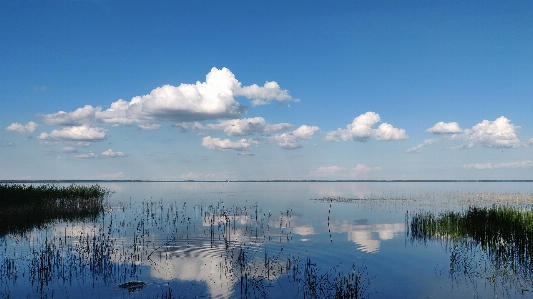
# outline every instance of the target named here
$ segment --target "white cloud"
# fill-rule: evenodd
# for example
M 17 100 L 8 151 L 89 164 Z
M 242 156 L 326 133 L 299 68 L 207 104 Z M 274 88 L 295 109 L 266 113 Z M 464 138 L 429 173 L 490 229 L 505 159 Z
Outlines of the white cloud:
M 358 164 L 350 170 L 342 167 L 336 166 L 320 167 L 316 170 L 310 172 L 309 175 L 312 177 L 342 177 L 342 176 L 346 177 L 350 176 L 351 177 L 367 177 L 369 173 L 373 171 L 377 171 L 381 170 L 381 167 L 370 167 L 366 165 L 362 164 Z
M 178 178 L 185 180 L 197 180 L 203 178 L 203 174 L 201 173 L 194 172 L 190 172 L 185 174 L 180 175 L 180 177 Z
M 370 172 L 372 171 L 372 168 L 366 165 L 362 164 L 357 164 L 351 171 L 351 175 L 355 177 L 367 177 Z
M 533 144 L 533 138 L 529 139 L 528 143 L 531 144 Z
M 139 124 L 138 127 L 142 130 L 156 130 L 162 127 L 161 126 L 160 124 Z
M 48 114 L 40 115 L 44 123 L 49 125 L 68 126 L 76 126 L 89 125 L 95 118 L 96 113 L 101 111 L 101 107 L 92 107 L 91 105 L 87 105 L 82 108 L 79 108 L 72 112 L 59 111 L 59 112 L 52 114 Z
M 344 141 L 350 140 L 361 141 L 367 141 L 371 136 L 379 140 L 394 140 L 409 139 L 404 129 L 398 129 L 387 123 L 383 123 L 376 129 L 371 128 L 381 120 L 379 114 L 372 112 L 367 112 L 355 118 L 352 123 L 347 125 L 345 129 L 338 129 L 335 131 L 331 131 L 327 133 L 326 138 L 327 141 L 339 141 L 340 138 Z
M 497 169 L 506 168 L 510 169 L 517 168 L 533 168 L 533 160 L 523 160 L 525 161 L 520 161 L 504 163 L 495 164 L 489 163 L 482 164 L 480 163 L 469 164 L 465 164 L 464 163 L 463 168 L 468 169 Z
M 250 118 L 227 120 L 219 121 L 219 124 L 209 124 L 203 125 L 198 122 L 194 124 L 194 128 L 201 130 L 221 130 L 225 132 L 228 136 L 240 136 L 251 135 L 255 133 L 267 132 L 271 132 L 283 130 L 291 127 L 291 125 L 284 123 L 271 125 L 267 124 L 263 117 L 255 117 L 254 118 Z
M 41 133 L 37 138 L 44 140 L 69 141 L 95 141 L 102 140 L 106 139 L 107 135 L 107 130 L 100 128 L 86 126 L 80 126 L 66 127 L 59 130 L 53 130 L 50 134 L 46 133 Z
M 253 99 L 252 104 L 254 106 L 269 104 L 272 100 L 283 101 L 292 99 L 287 90 L 282 90 L 278 84 L 278 83 L 273 81 L 269 82 L 267 81 L 262 88 L 256 84 L 253 84 L 249 86 L 241 87 L 239 82 L 239 87 L 236 88 L 235 92 L 235 96 L 244 96 L 249 99 Z
M 423 141 L 424 142 L 412 148 L 406 150 L 405 152 L 408 153 L 415 153 L 420 152 L 422 148 L 428 145 L 435 143 L 439 141 L 439 139 L 427 139 Z
M 87 153 L 82 153 L 75 155 L 76 158 L 83 159 L 89 159 L 98 158 L 98 157 L 95 153 L 91 152 Z
M 248 139 L 242 139 L 234 142 L 229 139 L 214 138 L 207 136 L 202 139 L 202 146 L 203 146 L 209 149 L 222 150 L 235 149 L 233 150 L 243 151 L 248 150 L 252 144 L 257 145 L 259 142 L 252 138 Z
M 39 125 L 34 122 L 30 121 L 28 124 L 24 125 L 17 123 L 13 123 L 5 129 L 8 131 L 17 132 L 23 134 L 28 133 L 32 133 L 38 126 Z
M 162 121 L 184 122 L 223 118 L 238 118 L 244 110 L 234 98 L 234 90 L 240 87 L 240 82 L 236 80 L 234 74 L 227 68 L 220 69 L 213 68 L 206 76 L 206 81 L 193 84 L 187 84 L 183 83 L 179 86 L 165 85 L 154 89 L 147 95 L 134 97 L 130 102 L 119 100 L 113 103 L 110 108 L 97 114 L 97 120 L 110 124 L 127 124 L 157 120 Z
M 72 126 L 88 125 L 95 121 L 114 125 L 138 123 L 141 129 L 154 129 L 157 127 L 153 123 L 159 121 L 168 121 L 180 123 L 225 118 L 235 119 L 240 118 L 246 107 L 242 106 L 236 101 L 235 97 L 243 96 L 253 99 L 252 104 L 256 105 L 267 104 L 274 100 L 281 101 L 292 100 L 287 90 L 282 90 L 276 82 L 266 82 L 263 87 L 253 84 L 249 86 L 243 86 L 229 69 L 225 68 L 219 69 L 213 67 L 206 76 L 205 82 L 197 82 L 193 84 L 187 84 L 183 83 L 177 86 L 167 84 L 152 90 L 149 94 L 134 97 L 129 101 L 120 99 L 110 104 L 110 108 L 104 110 L 100 107 L 94 107 L 87 105 L 72 112 L 59 111 L 58 113 L 41 115 L 44 122 L 49 125 Z
M 180 129 L 182 133 L 183 132 L 188 132 L 190 129 L 190 127 L 188 123 L 184 122 L 179 122 L 181 123 L 177 123 L 172 126 L 175 127 L 176 127 Z
M 313 126 L 302 125 L 294 131 L 275 135 L 268 139 L 276 143 L 281 147 L 287 149 L 293 149 L 301 147 L 301 145 L 297 143 L 299 140 L 310 139 L 318 130 L 319 132 L 319 127 Z
M 246 156 L 255 156 L 255 155 L 254 153 L 246 152 L 241 152 L 237 153 L 237 155 Z
M 385 141 L 394 140 L 399 140 L 408 139 L 408 137 L 405 130 L 403 129 L 394 128 L 393 126 L 387 123 L 383 123 L 379 125 L 378 129 L 374 130 L 374 137 L 378 140 L 387 140 Z
M 227 172 L 215 173 L 206 173 L 188 172 L 190 173 L 183 174 L 179 176 L 180 179 L 185 180 L 224 180 L 233 179 L 234 177 L 231 173 Z
M 106 179 L 115 179 L 124 177 L 124 173 L 122 172 L 117 172 L 119 173 L 106 174 L 102 174 L 98 175 L 98 177 Z
M 467 143 L 461 147 L 469 148 L 477 146 L 481 146 L 489 148 L 516 148 L 522 146 L 522 144 L 516 136 L 516 130 L 520 128 L 520 127 L 510 123 L 510 120 L 503 116 L 502 116 L 493 121 L 483 120 L 482 122 L 477 124 L 470 129 L 464 130 L 464 138 L 467 139 Z
M 125 155 L 124 153 L 120 152 L 115 152 L 111 149 L 109 149 L 105 151 L 100 155 L 98 155 L 91 151 L 92 152 L 86 153 L 82 153 L 75 155 L 75 158 L 84 159 L 103 158 L 109 158 L 124 157 Z
M 428 132 L 434 134 L 457 134 L 463 132 L 463 130 L 462 130 L 457 122 L 443 123 L 445 122 L 440 121 L 432 127 L 427 129 L 426 132 Z
M 319 167 L 317 170 L 311 171 L 309 175 L 313 177 L 324 177 L 342 175 L 346 173 L 346 169 L 338 166 L 329 166 L 327 167 Z
M 102 152 L 101 156 L 103 157 L 112 158 L 119 157 L 123 157 L 126 155 L 122 152 L 118 151 L 119 152 L 115 152 L 111 149 L 105 150 L 107 151 Z
M 234 98 L 242 95 L 255 100 L 251 103 L 255 105 L 268 103 L 273 100 L 283 101 L 291 99 L 286 90 L 281 90 L 277 82 L 268 82 L 261 88 L 255 84 L 242 87 L 240 83 L 229 69 L 225 68 L 219 69 L 213 67 L 206 77 L 206 81 L 193 84 L 182 84 L 178 86 L 166 85 L 156 88 L 146 95 L 133 97 L 130 101 L 119 100 L 113 103 L 109 109 L 96 113 L 96 119 L 102 122 L 110 124 L 127 124 L 157 121 L 188 122 L 224 118 L 231 118 L 235 119 L 240 117 L 245 109 Z
M 270 132 L 277 132 L 289 129 L 293 127 L 293 125 L 289 123 L 277 123 L 279 124 L 267 125 L 265 126 L 264 131 L 265 132 L 269 133 Z M 532 139 L 533 141 L 533 138 Z
M 77 149 L 76 148 L 71 146 L 66 146 L 68 147 L 64 147 L 59 150 L 60 152 L 71 153 L 77 152 Z

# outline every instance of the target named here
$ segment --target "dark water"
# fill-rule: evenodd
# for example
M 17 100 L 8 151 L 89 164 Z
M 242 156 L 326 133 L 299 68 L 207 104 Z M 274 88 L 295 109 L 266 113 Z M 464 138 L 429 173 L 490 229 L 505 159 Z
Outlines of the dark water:
M 531 211 L 533 183 L 219 183 L 144 183 L 105 183 L 101 185 L 114 191 L 104 212 L 97 219 L 73 222 L 59 220 L 45 227 L 22 234 L 0 237 L 0 298 L 261 298 L 320 298 L 333 297 L 349 286 L 358 286 L 349 293 L 354 297 L 383 298 L 526 298 L 533 297 L 533 285 L 528 248 L 516 251 L 520 242 L 500 237 L 491 243 L 481 243 L 467 233 L 453 238 L 443 232 L 414 224 L 422 216 L 437 217 L 445 212 L 462 213 L 472 206 L 480 207 L 505 206 L 520 211 Z M 505 254 L 495 257 L 493 246 L 499 246 Z M 529 228 L 526 224 L 522 229 L 524 238 L 529 238 Z M 512 229 L 505 234 L 516 234 Z

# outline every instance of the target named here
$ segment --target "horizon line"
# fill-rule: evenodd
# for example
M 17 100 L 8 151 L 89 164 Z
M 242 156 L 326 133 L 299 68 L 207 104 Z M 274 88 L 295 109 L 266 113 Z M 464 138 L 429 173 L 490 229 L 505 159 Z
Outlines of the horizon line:
M 63 180 L 59 179 L 55 180 L 48 179 L 36 180 L 23 180 L 25 179 L 18 180 L 0 180 L 0 183 L 76 183 L 121 183 L 136 182 L 140 183 L 145 182 L 170 183 L 249 183 L 262 183 L 266 182 L 287 183 L 293 183 L 331 182 L 347 183 L 352 182 L 381 182 L 385 183 L 406 182 L 444 182 L 442 183 L 451 182 L 533 182 L 533 179 L 520 179 L 510 180 L 506 179 L 502 180 L 495 179 L 481 180 L 418 180 L 414 179 L 404 180 L 276 180 L 201 180 L 105 180 L 73 179 Z

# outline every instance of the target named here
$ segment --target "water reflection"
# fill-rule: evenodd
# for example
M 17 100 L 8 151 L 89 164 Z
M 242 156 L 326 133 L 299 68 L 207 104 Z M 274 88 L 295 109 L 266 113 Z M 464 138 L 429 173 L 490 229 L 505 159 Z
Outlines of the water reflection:
M 316 228 L 304 222 L 289 209 L 275 213 L 264 210 L 256 204 L 249 206 L 226 205 L 221 201 L 213 205 L 200 204 L 192 206 L 153 201 L 137 204 L 129 203 L 109 208 L 106 214 L 93 221 L 62 222 L 47 230 L 41 231 L 35 230 L 22 236 L 17 242 L 17 248 L 26 248 L 12 255 L 7 244 L 13 239 L 3 238 L 4 248 L 0 270 L 0 293 L 16 297 L 62 297 L 59 293 L 64 292 L 64 297 L 90 293 L 110 294 L 120 289 L 124 292 L 145 292 L 151 285 L 177 282 L 204 285 L 206 293 L 196 291 L 196 295 L 221 298 L 235 297 L 237 293 L 245 297 L 264 297 L 276 287 L 287 285 L 296 295 L 323 292 L 365 292 L 350 284 L 355 281 L 362 285 L 362 275 L 354 268 L 352 275 L 345 276 L 334 264 L 324 270 L 308 257 L 301 256 L 293 251 L 284 251 L 285 245 L 291 243 L 294 235 L 305 236 L 315 234 Z M 324 276 L 321 271 L 329 271 L 337 276 Z M 75 285 L 81 290 L 71 290 Z
M 533 291 L 533 236 L 533 209 L 508 206 L 493 206 L 491 207 L 472 207 L 462 212 L 446 212 L 436 215 L 430 212 L 419 212 L 411 215 L 408 236 L 411 242 L 422 242 L 439 241 L 445 244 L 450 255 L 449 274 L 454 281 L 463 278 L 475 284 L 477 279 L 482 279 L 489 283 L 499 292 L 510 297 L 510 286 L 522 293 Z
M 405 231 L 405 223 L 379 224 L 350 224 L 346 222 L 330 225 L 331 229 L 331 232 L 336 232 L 347 233 L 349 241 L 353 242 L 358 245 L 358 250 L 369 253 L 375 253 L 379 251 L 381 241 L 393 239 L 398 233 Z

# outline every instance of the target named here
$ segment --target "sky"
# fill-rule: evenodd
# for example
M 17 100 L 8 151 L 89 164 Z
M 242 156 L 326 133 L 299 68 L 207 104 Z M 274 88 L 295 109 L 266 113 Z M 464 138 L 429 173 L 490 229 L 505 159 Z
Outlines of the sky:
M 352 180 L 533 179 L 533 2 L 525 1 L 231 1 L 6 1 L 0 2 L 0 180 L 28 179 L 191 180 Z

